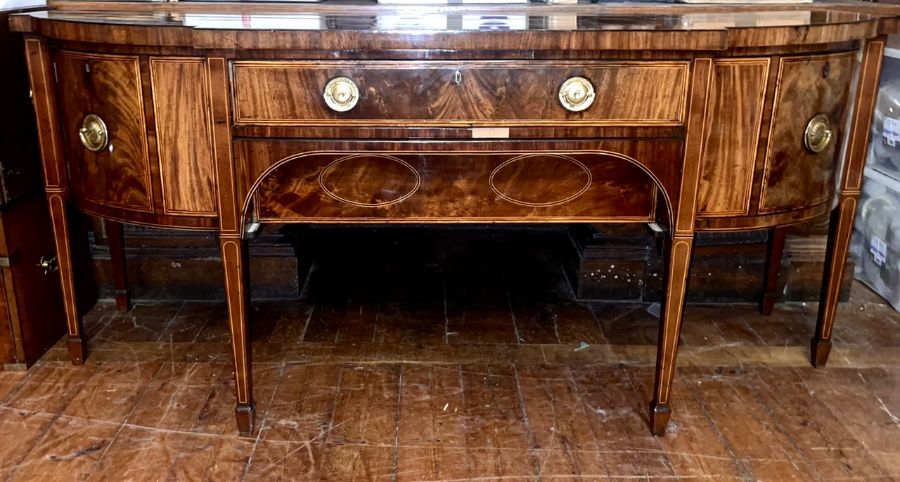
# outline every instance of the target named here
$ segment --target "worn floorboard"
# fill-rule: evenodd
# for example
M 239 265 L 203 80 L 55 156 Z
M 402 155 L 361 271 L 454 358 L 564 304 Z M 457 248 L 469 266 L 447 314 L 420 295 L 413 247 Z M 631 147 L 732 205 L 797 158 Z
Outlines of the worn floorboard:
M 91 352 L 85 366 L 71 366 L 62 342 L 26 373 L 0 371 L 0 480 L 332 480 L 336 481 L 521 480 L 563 481 L 584 480 L 900 480 L 900 316 L 863 288 L 855 285 L 851 301 L 840 306 L 830 366 L 813 370 L 806 359 L 816 311 L 815 304 L 781 304 L 771 317 L 761 317 L 751 305 L 692 305 L 687 308 L 668 435 L 659 438 L 648 435 L 646 408 L 652 381 L 658 320 L 641 304 L 576 303 L 555 263 L 516 272 L 365 272 L 355 281 L 317 269 L 302 300 L 252 302 L 255 397 L 258 406 L 257 431 L 250 438 L 237 437 L 233 417 L 233 390 L 225 304 L 210 302 L 138 302 L 130 313 L 117 313 L 112 303 L 99 303 L 85 319 Z

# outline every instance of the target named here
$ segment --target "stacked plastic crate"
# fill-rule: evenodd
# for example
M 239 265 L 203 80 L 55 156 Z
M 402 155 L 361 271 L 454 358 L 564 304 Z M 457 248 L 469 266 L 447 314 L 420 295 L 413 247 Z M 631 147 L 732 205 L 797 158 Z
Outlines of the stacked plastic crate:
M 885 56 L 880 89 L 874 116 L 869 154 L 851 250 L 858 260 L 855 276 L 885 298 L 896 309 L 900 312 L 900 49 L 887 48 Z

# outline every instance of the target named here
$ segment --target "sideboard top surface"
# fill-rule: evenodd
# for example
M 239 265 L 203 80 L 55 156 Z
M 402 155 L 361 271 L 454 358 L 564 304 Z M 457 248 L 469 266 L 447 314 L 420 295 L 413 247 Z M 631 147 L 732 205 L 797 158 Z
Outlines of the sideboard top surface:
M 900 6 L 855 2 L 819 2 L 810 4 L 698 5 L 642 3 L 613 3 L 558 5 L 533 4 L 440 6 L 380 5 L 356 2 L 336 3 L 332 0 L 316 4 L 203 2 L 158 3 L 142 2 L 59 2 L 51 9 L 12 16 L 12 29 L 65 40 L 123 44 L 245 49 L 340 49 L 344 48 L 391 49 L 519 49 L 723 50 L 731 48 L 821 44 L 857 40 L 900 31 Z

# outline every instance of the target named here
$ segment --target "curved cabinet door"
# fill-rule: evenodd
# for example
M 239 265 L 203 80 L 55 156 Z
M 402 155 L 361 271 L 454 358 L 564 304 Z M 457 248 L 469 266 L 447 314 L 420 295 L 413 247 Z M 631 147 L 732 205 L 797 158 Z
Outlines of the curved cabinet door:
M 112 208 L 149 212 L 153 211 L 151 173 L 145 129 L 145 120 L 139 59 L 135 56 L 88 54 L 63 51 L 55 53 L 55 62 L 57 71 L 62 128 L 65 134 L 73 193 L 84 208 L 95 211 L 99 208 Z M 79 132 L 87 116 L 92 114 L 99 117 L 107 129 L 107 145 L 95 152 L 84 146 Z
M 787 57 L 780 60 L 777 88 L 759 202 L 759 213 L 763 214 L 801 209 L 827 202 L 833 194 L 835 173 L 837 169 L 836 157 L 839 153 L 854 64 L 855 51 L 837 54 L 811 57 Z M 828 147 L 817 153 L 811 151 L 803 144 L 807 124 L 820 113 L 828 116 L 833 132 L 832 139 Z

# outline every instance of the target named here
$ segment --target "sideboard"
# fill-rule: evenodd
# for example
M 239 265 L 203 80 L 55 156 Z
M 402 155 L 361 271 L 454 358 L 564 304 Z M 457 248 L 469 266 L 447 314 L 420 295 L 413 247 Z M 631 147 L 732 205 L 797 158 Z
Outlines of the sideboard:
M 664 233 L 667 271 L 649 423 L 654 434 L 662 435 L 670 415 L 670 396 L 694 235 L 698 231 L 779 228 L 831 212 L 830 234 L 817 326 L 811 345 L 811 363 L 824 366 L 829 355 L 840 284 L 857 203 L 886 36 L 900 30 L 899 7 L 855 2 L 833 2 L 802 5 L 712 6 L 661 4 L 480 5 L 402 6 L 332 0 L 316 4 L 61 2 L 52 10 L 13 16 L 11 26 L 24 34 L 47 189 L 67 310 L 69 351 L 74 364 L 84 361 L 86 349 L 75 300 L 67 211 L 69 206 L 112 221 L 218 232 L 224 268 L 236 386 L 236 418 L 242 435 L 254 431 L 254 408 L 248 326 L 247 235 L 265 223 L 651 223 Z

